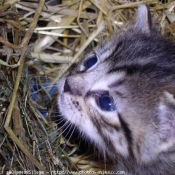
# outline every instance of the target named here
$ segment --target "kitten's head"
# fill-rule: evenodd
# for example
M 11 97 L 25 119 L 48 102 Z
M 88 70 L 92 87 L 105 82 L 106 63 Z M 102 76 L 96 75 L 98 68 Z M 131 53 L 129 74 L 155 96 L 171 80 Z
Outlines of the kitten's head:
M 101 150 L 107 152 L 111 156 L 113 160 L 117 158 L 135 160 L 138 162 L 146 164 L 148 162 L 160 159 L 163 153 L 170 151 L 175 143 L 175 101 L 174 97 L 175 91 L 175 83 L 172 82 L 175 77 L 175 52 L 173 44 L 163 38 L 154 28 L 151 21 L 149 9 L 146 5 L 140 5 L 138 9 L 138 14 L 135 22 L 126 28 L 122 29 L 120 33 L 115 35 L 98 47 L 83 59 L 80 63 L 73 65 L 71 69 L 58 83 L 59 92 L 58 103 L 60 111 L 65 119 L 72 123 Z

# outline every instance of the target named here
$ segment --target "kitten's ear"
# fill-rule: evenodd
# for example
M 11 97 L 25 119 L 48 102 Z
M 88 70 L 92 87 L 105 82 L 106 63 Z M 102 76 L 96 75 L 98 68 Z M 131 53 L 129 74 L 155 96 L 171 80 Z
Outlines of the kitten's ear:
M 159 137 L 160 149 L 162 149 L 162 151 L 172 147 L 174 144 L 175 146 L 175 98 L 173 94 L 169 92 L 166 91 L 164 94 L 164 96 L 162 97 L 158 107 L 158 124 L 157 126 L 158 132 L 157 132 Z
M 136 19 L 135 26 L 138 29 L 143 33 L 150 33 L 150 32 L 152 28 L 152 23 L 151 16 L 149 8 L 146 4 L 142 4 L 140 5 L 139 5 Z

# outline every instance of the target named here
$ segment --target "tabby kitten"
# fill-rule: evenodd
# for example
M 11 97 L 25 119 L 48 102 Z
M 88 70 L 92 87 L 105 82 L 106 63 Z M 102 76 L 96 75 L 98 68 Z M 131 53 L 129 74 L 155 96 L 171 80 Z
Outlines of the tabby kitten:
M 58 82 L 59 93 L 58 100 L 58 105 L 61 112 L 65 119 L 73 124 L 89 139 L 103 152 L 107 153 L 114 162 L 115 170 L 120 171 L 124 171 L 128 175 L 171 175 L 175 174 L 175 84 L 175 45 L 161 36 L 152 25 L 151 16 L 148 7 L 143 4 L 138 7 L 138 13 L 135 22 L 122 30 L 121 32 L 111 37 L 109 40 L 98 47 L 88 55 L 79 63 L 73 66 L 69 72 Z

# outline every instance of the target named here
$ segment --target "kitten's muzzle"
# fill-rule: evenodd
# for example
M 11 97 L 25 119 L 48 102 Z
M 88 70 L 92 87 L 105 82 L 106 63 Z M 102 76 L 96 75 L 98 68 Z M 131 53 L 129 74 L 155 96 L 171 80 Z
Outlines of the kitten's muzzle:
M 71 86 L 68 80 L 68 79 L 65 80 L 64 88 L 63 88 L 65 93 L 69 93 L 73 95 L 82 96 L 82 94 L 80 90 L 76 85 L 76 87 L 72 85 Z

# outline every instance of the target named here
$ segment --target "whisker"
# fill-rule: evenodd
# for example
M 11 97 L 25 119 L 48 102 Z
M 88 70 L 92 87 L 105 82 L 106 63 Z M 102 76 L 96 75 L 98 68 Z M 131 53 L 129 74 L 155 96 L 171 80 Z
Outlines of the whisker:
M 67 130 L 68 127 L 71 126 L 71 123 L 68 122 L 68 121 L 61 128 L 61 129 L 58 130 L 61 131 L 65 127 L 65 129 L 61 133 L 59 133 L 59 135 L 52 141 L 52 143 L 55 142 L 57 140 L 57 138 L 59 138 L 60 136 L 63 135 L 63 133 Z M 67 123 L 69 123 L 68 126 L 66 126 L 67 125 Z M 60 146 L 59 144 L 58 146 Z M 50 136 L 51 136 L 51 133 Z M 65 126 L 66 126 L 66 127 Z M 57 131 L 58 132 L 58 131 Z
M 65 149 L 72 136 L 74 132 L 76 127 L 74 125 L 74 127 L 71 134 L 67 140 L 66 141 L 63 148 L 61 149 L 64 150 Z M 71 130 L 73 125 L 71 123 L 71 127 L 70 127 L 68 132 L 65 137 L 66 139 L 66 137 L 69 133 Z M 59 146 L 60 146 L 60 145 L 59 144 Z M 60 154 L 61 156 L 61 153 Z

